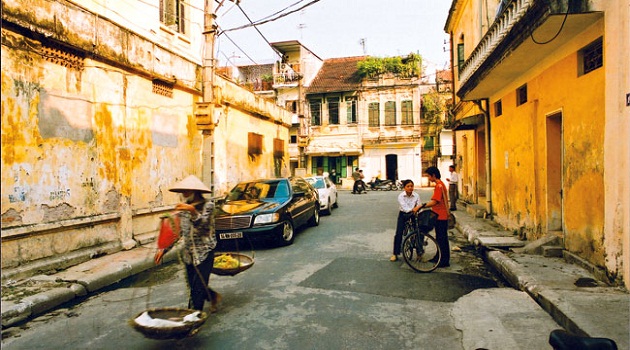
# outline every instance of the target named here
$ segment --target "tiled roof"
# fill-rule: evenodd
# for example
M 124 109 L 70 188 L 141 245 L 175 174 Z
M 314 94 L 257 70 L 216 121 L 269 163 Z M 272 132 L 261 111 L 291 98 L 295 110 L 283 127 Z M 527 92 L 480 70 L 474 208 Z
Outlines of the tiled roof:
M 452 81 L 452 74 L 451 70 L 440 70 L 436 72 L 436 81 L 439 82 L 448 82 Z
M 307 94 L 326 93 L 330 92 L 351 91 L 358 90 L 361 85 L 361 78 L 357 72 L 357 63 L 367 57 L 365 56 L 350 57 L 326 59 L 323 64 L 316 77 L 306 91 Z

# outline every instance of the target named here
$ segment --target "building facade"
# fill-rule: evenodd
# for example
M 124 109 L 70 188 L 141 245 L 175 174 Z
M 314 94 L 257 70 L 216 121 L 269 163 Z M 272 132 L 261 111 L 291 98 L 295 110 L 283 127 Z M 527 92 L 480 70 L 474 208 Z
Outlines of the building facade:
M 59 269 L 102 255 L 152 242 L 155 237 L 159 215 L 173 208 L 180 198 L 167 190 L 174 183 L 193 173 L 198 176 L 219 195 L 233 183 L 260 175 L 275 176 L 288 173 L 288 148 L 290 113 L 242 88 L 233 86 L 219 78 L 205 81 L 203 61 L 205 16 L 203 0 L 180 1 L 107 2 L 95 1 L 29 1 L 2 1 L 2 161 L 2 203 L 2 276 L 19 276 Z M 212 101 L 204 101 L 204 86 L 210 82 L 215 86 Z
M 566 253 L 577 256 L 591 264 L 601 276 L 615 283 L 629 284 L 630 197 L 629 144 L 629 105 L 627 96 L 630 86 L 627 52 L 629 46 L 628 1 L 547 1 L 525 0 L 486 1 L 454 0 L 444 29 L 451 37 L 454 84 L 453 128 L 456 136 L 456 158 L 461 167 L 463 200 L 484 206 L 498 223 L 531 240 L 550 234 L 560 237 Z
M 354 168 L 362 169 L 367 180 L 377 176 L 381 179 L 413 179 L 416 183 L 420 184 L 422 167 L 421 154 L 422 149 L 421 136 L 421 95 L 430 90 L 430 85 L 422 83 L 419 70 L 412 74 L 404 75 L 387 72 L 362 77 L 358 68 L 359 63 L 366 60 L 367 56 L 327 59 L 306 92 L 306 97 L 309 106 L 310 140 L 305 152 L 308 158 L 307 172 L 313 174 L 321 174 L 335 169 L 344 188 L 351 188 L 353 182 L 351 176 Z

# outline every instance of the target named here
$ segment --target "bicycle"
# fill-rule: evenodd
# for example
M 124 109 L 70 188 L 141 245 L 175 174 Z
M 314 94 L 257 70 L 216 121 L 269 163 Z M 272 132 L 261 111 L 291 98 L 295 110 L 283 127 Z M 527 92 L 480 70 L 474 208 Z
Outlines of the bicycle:
M 433 271 L 438 267 L 442 254 L 435 238 L 428 233 L 433 229 L 437 215 L 428 209 L 424 211 L 409 215 L 403 233 L 402 254 L 405 262 L 415 271 L 424 273 Z

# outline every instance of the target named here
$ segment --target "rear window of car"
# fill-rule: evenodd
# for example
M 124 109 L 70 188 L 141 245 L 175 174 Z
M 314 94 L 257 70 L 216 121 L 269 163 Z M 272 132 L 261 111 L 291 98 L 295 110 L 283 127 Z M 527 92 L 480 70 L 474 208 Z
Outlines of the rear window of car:
M 318 189 L 323 188 L 325 188 L 325 182 L 323 178 L 306 178 L 305 180 L 312 184 L 314 188 Z
M 227 201 L 255 199 L 272 199 L 285 198 L 289 196 L 289 189 L 286 181 L 266 181 L 264 182 L 253 182 L 241 183 L 235 186 L 230 192 L 227 197 Z

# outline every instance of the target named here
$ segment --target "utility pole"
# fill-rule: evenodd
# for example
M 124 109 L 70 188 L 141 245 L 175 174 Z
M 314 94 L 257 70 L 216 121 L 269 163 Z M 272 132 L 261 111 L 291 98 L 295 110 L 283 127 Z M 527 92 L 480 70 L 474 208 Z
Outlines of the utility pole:
M 214 82 L 215 68 L 214 45 L 217 28 L 215 22 L 216 15 L 213 10 L 213 0 L 205 0 L 204 7 L 204 28 L 203 32 L 205 45 L 202 61 L 202 101 L 196 104 L 195 112 L 197 128 L 202 131 L 202 181 L 212 189 L 214 194 L 214 176 L 215 172 L 214 159 L 214 144 L 213 131 L 216 123 L 215 118 Z
M 214 103 L 214 96 L 213 92 L 215 63 L 214 54 L 214 46 L 216 31 L 215 18 L 217 17 L 213 11 L 213 0 L 205 0 L 204 11 L 204 31 L 203 31 L 205 42 L 203 61 L 203 102 Z

